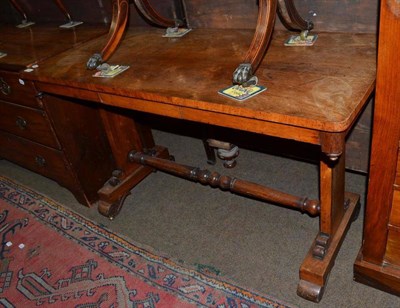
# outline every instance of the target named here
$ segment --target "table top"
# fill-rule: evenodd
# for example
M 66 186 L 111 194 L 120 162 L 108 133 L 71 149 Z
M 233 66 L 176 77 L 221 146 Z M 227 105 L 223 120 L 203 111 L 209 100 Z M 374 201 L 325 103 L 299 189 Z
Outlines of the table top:
M 68 49 L 75 47 L 89 40 L 103 35 L 108 32 L 108 27 L 99 25 L 89 25 L 83 24 L 77 27 L 66 29 L 60 28 L 59 25 L 52 24 L 40 25 L 36 24 L 26 28 L 18 28 L 13 25 L 0 25 L 0 51 L 7 53 L 7 56 L 0 58 L 0 69 L 3 68 L 14 70 L 20 70 L 46 59 Z
M 182 38 L 163 38 L 164 29 L 150 28 L 129 28 L 124 39 L 108 63 L 122 65 L 129 65 L 130 69 L 111 79 L 93 77 L 93 71 L 87 71 L 85 64 L 91 55 L 101 50 L 105 43 L 105 37 L 94 40 L 47 60 L 34 72 L 24 75 L 28 79 L 106 94 L 111 94 L 126 98 L 147 100 L 175 108 L 189 108 L 237 117 L 264 121 L 326 132 L 343 132 L 350 128 L 366 103 L 375 86 L 376 62 L 376 38 L 375 34 L 321 33 L 313 47 L 287 47 L 283 44 L 292 33 L 276 31 L 263 61 L 256 73 L 259 79 L 259 84 L 265 86 L 267 90 L 245 101 L 241 102 L 219 95 L 218 91 L 231 85 L 232 73 L 242 60 L 255 32 L 248 30 L 195 29 Z M 124 105 L 129 109 L 129 101 Z

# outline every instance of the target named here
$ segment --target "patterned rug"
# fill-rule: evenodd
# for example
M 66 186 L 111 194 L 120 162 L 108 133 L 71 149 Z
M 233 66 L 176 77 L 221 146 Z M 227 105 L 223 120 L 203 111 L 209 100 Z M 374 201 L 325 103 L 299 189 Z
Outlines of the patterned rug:
M 233 284 L 221 281 L 210 275 L 184 268 L 168 259 L 149 252 L 124 239 L 101 226 L 86 219 L 51 200 L 19 184 L 0 176 L 0 307 L 78 307 L 82 308 L 97 307 L 141 307 L 145 308 L 160 307 L 236 307 L 240 308 L 253 307 L 292 307 L 275 299 L 248 291 Z

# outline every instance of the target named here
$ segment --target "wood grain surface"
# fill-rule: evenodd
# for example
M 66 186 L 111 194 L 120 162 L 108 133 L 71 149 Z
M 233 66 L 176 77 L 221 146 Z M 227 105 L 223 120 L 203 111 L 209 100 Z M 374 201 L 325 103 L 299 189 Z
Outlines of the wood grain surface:
M 6 57 L 0 58 L 0 68 L 4 68 L 8 69 L 15 66 L 15 70 L 19 70 L 39 61 L 46 59 L 61 52 L 79 45 L 89 40 L 103 35 L 108 32 L 108 28 L 104 25 L 82 25 L 79 27 L 71 29 L 60 29 L 56 23 L 49 25 L 35 25 L 34 27 L 21 29 L 11 25 L 1 25 L 0 29 L 1 33 L 0 40 L 0 51 L 8 53 Z
M 323 131 L 338 132 L 346 131 L 351 126 L 366 102 L 374 87 L 376 67 L 375 58 L 375 35 L 366 34 L 320 33 L 319 38 L 315 45 L 307 48 L 287 47 L 283 45 L 290 32 L 276 32 L 266 56 L 257 73 L 261 85 L 266 86 L 268 90 L 244 102 L 240 102 L 221 96 L 218 91 L 230 85 L 233 71 L 251 41 L 253 31 L 243 30 L 197 29 L 180 39 L 167 39 L 162 37 L 163 29 L 141 29 L 131 28 L 109 63 L 129 65 L 130 69 L 112 79 L 92 78 L 93 72 L 86 70 L 85 64 L 89 56 L 104 43 L 104 39 L 98 39 L 73 50 L 61 54 L 46 61 L 45 65 L 31 73 L 25 74 L 25 78 L 118 96 L 122 98 L 132 98 L 155 102 L 169 108 L 168 106 L 182 107 L 283 124 Z

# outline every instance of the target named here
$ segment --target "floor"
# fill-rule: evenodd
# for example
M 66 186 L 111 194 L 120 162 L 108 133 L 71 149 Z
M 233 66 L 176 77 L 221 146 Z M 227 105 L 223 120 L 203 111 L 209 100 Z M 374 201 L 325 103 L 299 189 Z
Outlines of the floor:
M 48 196 L 89 218 L 102 224 L 141 245 L 192 267 L 204 265 L 220 273 L 221 279 L 230 280 L 241 286 L 265 293 L 300 307 L 373 307 L 386 308 L 400 307 L 400 298 L 363 285 L 353 281 L 353 264 L 361 244 L 363 217 L 363 210 L 358 220 L 353 223 L 339 253 L 329 279 L 327 289 L 321 303 L 317 304 L 306 301 L 296 295 L 299 267 L 318 230 L 318 220 L 298 212 L 186 181 L 161 172 L 152 174 L 135 188 L 127 199 L 119 216 L 113 222 L 99 215 L 95 207 L 88 209 L 77 203 L 71 193 L 54 182 L 4 160 L 0 160 L 0 174 L 7 176 Z M 215 167 L 207 165 L 202 144 L 199 139 L 155 130 L 156 144 L 167 146 L 178 162 L 218 171 L 223 174 L 234 174 L 239 178 L 250 180 L 292 193 L 313 198 L 318 197 L 318 166 L 313 163 L 242 149 L 235 169 L 224 169 L 220 160 Z M 366 176 L 348 172 L 346 176 L 346 190 L 361 194 L 363 206 L 365 197 Z

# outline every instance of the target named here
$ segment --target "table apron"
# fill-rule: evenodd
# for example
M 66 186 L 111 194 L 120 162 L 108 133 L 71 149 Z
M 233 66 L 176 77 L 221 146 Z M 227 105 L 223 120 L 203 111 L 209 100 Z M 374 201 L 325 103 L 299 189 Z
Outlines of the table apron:
M 303 142 L 316 145 L 320 145 L 324 142 L 321 137 L 325 133 L 315 129 L 305 128 L 282 123 L 273 122 L 252 118 L 201 109 L 169 103 L 146 100 L 118 95 L 99 92 L 95 89 L 92 90 L 70 87 L 42 82 L 35 82 L 36 86 L 40 91 L 92 101 L 106 105 L 121 108 L 165 116 L 177 119 L 186 120 L 207 124 L 230 128 L 276 137 Z

